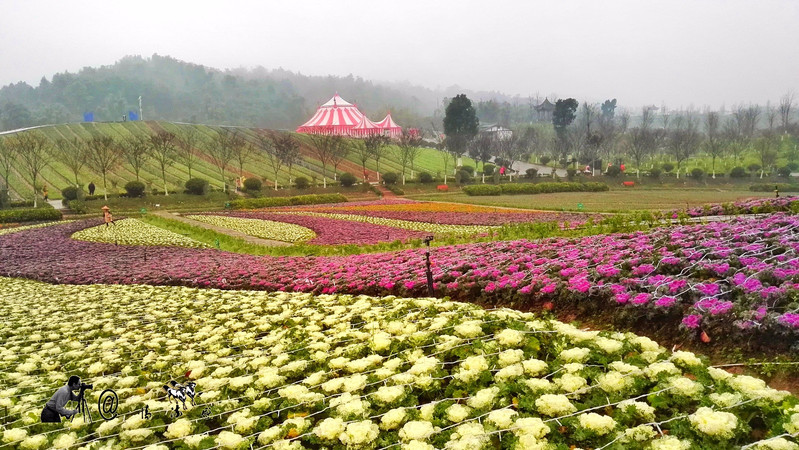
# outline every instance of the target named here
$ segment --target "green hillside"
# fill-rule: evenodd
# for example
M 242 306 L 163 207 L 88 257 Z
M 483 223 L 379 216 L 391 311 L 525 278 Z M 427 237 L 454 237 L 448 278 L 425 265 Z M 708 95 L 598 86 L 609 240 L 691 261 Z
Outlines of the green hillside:
M 39 133 L 47 139 L 51 158 L 37 182 L 40 190 L 42 183 L 46 184 L 51 198 L 60 198 L 60 190 L 75 183 L 73 172 L 56 158 L 56 142 L 63 139 L 71 140 L 76 138 L 84 142 L 96 136 L 107 136 L 119 140 L 149 135 L 161 131 L 168 131 L 180 135 L 188 128 L 195 128 L 200 139 L 195 148 L 200 157 L 192 168 L 192 176 L 208 179 L 213 189 L 222 189 L 222 182 L 218 168 L 214 165 L 207 152 L 206 148 L 222 128 L 217 127 L 156 121 L 131 121 L 114 123 L 77 123 L 43 127 L 20 133 Z M 257 148 L 257 134 L 271 131 L 252 128 L 237 128 L 241 135 L 257 149 L 244 165 L 244 177 L 259 177 L 266 183 L 274 183 L 274 174 L 262 150 Z M 295 134 L 300 146 L 301 161 L 292 170 L 292 177 L 301 176 L 321 182 L 323 171 L 321 162 L 313 155 L 312 143 L 308 136 Z M 34 189 L 22 161 L 18 159 L 13 164 L 9 179 L 11 197 L 17 199 L 31 199 Z M 443 175 L 444 163 L 444 152 L 431 148 L 423 148 L 413 166 L 416 177 L 420 171 Z M 120 163 L 107 177 L 109 194 L 122 192 L 124 184 L 137 178 L 130 165 L 122 159 Z M 170 191 L 182 191 L 184 183 L 189 177 L 188 168 L 176 160 L 166 171 L 167 185 Z M 155 161 L 149 159 L 140 172 L 140 180 L 146 184 L 148 190 L 163 189 L 160 168 Z M 381 173 L 401 171 L 396 146 L 390 145 L 384 148 L 379 168 Z M 87 165 L 79 172 L 78 183 L 85 188 L 91 181 L 97 185 L 97 193 L 102 194 L 102 177 L 98 171 Z M 338 166 L 338 173 L 350 172 L 360 180 L 364 171 L 355 155 L 351 154 Z M 237 163 L 231 163 L 226 169 L 227 182 L 232 185 L 234 177 L 238 176 L 239 170 Z M 367 172 L 371 181 L 377 180 L 377 165 L 373 159 L 367 162 Z M 277 176 L 279 185 L 286 185 L 289 181 L 289 171 L 284 167 Z M 327 171 L 328 181 L 333 179 L 333 168 L 328 164 Z M 464 157 L 463 164 L 474 166 L 472 159 Z M 454 166 L 450 157 L 447 168 L 450 172 Z M 7 139 L 14 134 L 1 135 L 0 139 Z M 408 167 L 407 177 L 412 176 Z

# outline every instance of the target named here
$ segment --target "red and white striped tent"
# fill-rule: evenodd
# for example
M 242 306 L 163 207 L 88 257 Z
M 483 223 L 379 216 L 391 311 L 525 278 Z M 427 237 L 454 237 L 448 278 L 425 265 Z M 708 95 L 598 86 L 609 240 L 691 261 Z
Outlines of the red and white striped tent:
M 363 116 L 360 123 L 358 124 L 350 130 L 350 135 L 359 137 L 366 136 L 383 133 L 384 129 L 374 122 L 373 122 L 365 116 Z
M 385 118 L 381 121 L 375 124 L 384 130 L 389 136 L 393 137 L 397 137 L 401 136 L 402 132 L 402 128 L 394 122 L 389 111 Z
M 328 102 L 320 106 L 313 117 L 304 124 L 297 128 L 296 132 L 313 134 L 322 133 L 330 133 L 338 135 L 350 135 L 353 128 L 360 124 L 364 116 L 356 106 L 344 100 L 337 93 Z

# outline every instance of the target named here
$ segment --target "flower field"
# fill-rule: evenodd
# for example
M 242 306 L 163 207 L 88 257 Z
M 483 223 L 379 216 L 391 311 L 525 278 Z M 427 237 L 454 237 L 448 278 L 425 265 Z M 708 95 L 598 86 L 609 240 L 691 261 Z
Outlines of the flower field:
M 209 245 L 187 237 L 143 222 L 132 218 L 121 219 L 108 226 L 104 224 L 84 229 L 72 234 L 72 239 L 83 241 L 136 246 L 171 246 L 191 248 L 203 248 Z
M 310 212 L 280 212 L 276 214 L 290 214 L 303 215 L 366 223 L 428 233 L 464 235 L 474 235 L 484 233 L 488 233 L 497 228 L 496 226 L 476 225 L 451 225 L 435 223 L 429 223 L 406 220 L 390 219 L 366 215 Z
M 598 218 L 600 216 L 575 213 L 562 213 L 538 211 L 524 211 L 517 209 L 504 208 L 441 202 L 416 202 L 391 199 L 353 204 L 324 205 L 303 207 L 291 207 L 291 211 L 302 211 L 339 214 L 358 215 L 408 221 L 456 225 L 500 225 L 510 223 L 549 222 L 560 222 L 581 223 L 586 221 L 590 217 Z
M 260 219 L 214 215 L 188 215 L 187 218 L 238 231 L 253 236 L 265 239 L 275 240 L 287 242 L 301 242 L 310 240 L 315 238 L 316 234 L 311 230 L 305 227 L 293 224 Z
M 307 244 L 324 245 L 331 245 L 354 244 L 362 245 L 375 244 L 381 242 L 405 241 L 415 238 L 419 239 L 425 237 L 427 233 L 402 229 L 388 226 L 334 219 L 323 217 L 255 211 L 224 213 L 231 217 L 239 217 L 289 223 L 310 229 L 315 233 L 316 237 L 308 241 Z
M 761 380 L 712 368 L 691 352 L 669 352 L 650 339 L 632 334 L 591 331 L 507 309 L 485 310 L 473 305 L 436 299 L 276 293 L 136 285 L 55 285 L 0 277 L 0 392 L 0 446 L 25 449 L 64 448 L 178 448 L 485 449 L 610 448 L 682 449 L 695 448 L 795 448 L 799 427 L 799 401 L 788 393 L 770 388 Z M 88 393 L 95 422 L 38 423 L 41 406 L 72 373 L 95 385 Z M 172 379 L 181 383 L 196 381 L 199 398 L 179 418 L 173 417 L 161 386 Z M 119 393 L 118 418 L 100 421 L 96 410 L 97 394 L 108 387 Z M 141 417 L 146 405 L 152 417 Z
M 435 295 L 490 304 L 537 308 L 547 302 L 554 308 L 576 308 L 588 317 L 609 312 L 622 324 L 659 320 L 671 335 L 741 338 L 752 346 L 763 345 L 774 351 L 787 351 L 799 333 L 799 304 L 795 301 L 799 276 L 799 217 L 781 214 L 705 224 L 665 227 L 646 232 L 536 241 L 505 241 L 431 248 Z M 0 236 L 0 274 L 64 283 L 139 283 L 301 292 L 415 296 L 425 295 L 424 249 L 335 257 L 260 257 L 227 253 L 211 249 L 153 248 L 144 262 L 135 248 L 69 240 L 71 234 L 87 226 L 87 222 L 76 222 Z M 62 270 L 63 261 L 70 261 L 70 270 Z

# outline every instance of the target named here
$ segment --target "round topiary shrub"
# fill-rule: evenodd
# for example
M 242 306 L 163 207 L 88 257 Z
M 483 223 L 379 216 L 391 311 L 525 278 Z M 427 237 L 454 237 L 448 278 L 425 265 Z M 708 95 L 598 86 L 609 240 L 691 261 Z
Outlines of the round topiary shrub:
M 350 187 L 354 185 L 357 181 L 356 177 L 350 173 L 343 173 L 339 178 L 340 184 L 345 187 Z
M 538 174 L 538 170 L 535 168 L 529 168 L 526 170 L 526 174 L 527 178 L 534 179 L 536 178 Z
M 487 176 L 492 176 L 496 168 L 496 166 L 492 164 L 485 164 L 483 168 L 483 173 Z
M 799 170 L 799 163 L 794 162 L 790 162 L 785 166 L 787 167 L 793 172 Z
M 785 166 L 784 167 L 780 167 L 777 171 L 778 176 L 785 178 L 789 177 L 792 171 L 791 167 Z
M 78 199 L 79 191 L 78 187 L 73 186 L 69 186 L 61 190 L 62 198 L 65 200 L 69 201 Z
M 748 170 L 753 173 L 759 171 L 761 168 L 762 167 L 758 164 L 754 163 L 747 166 L 747 168 Z
M 431 174 L 426 172 L 420 172 L 419 175 L 419 181 L 422 183 L 429 183 L 433 181 L 433 178 Z
M 262 182 L 260 179 L 252 177 L 254 178 L 249 178 L 245 179 L 244 184 L 244 189 L 248 192 L 260 192 L 262 187 Z
M 665 173 L 670 173 L 675 167 L 673 164 L 669 163 L 665 163 L 662 167 L 663 171 L 667 172 Z
M 733 178 L 743 178 L 747 177 L 747 172 L 745 171 L 747 170 L 742 167 L 738 166 L 739 167 L 734 167 L 730 172 L 730 177 Z
M 462 165 L 461 170 L 468 172 L 470 175 L 474 175 L 474 167 L 470 166 L 463 166 Z
M 542 156 L 541 156 L 539 160 L 542 165 L 548 165 L 552 160 L 553 159 L 549 156 L 546 155 Z
M 304 177 L 298 177 L 294 180 L 295 182 L 295 186 L 299 189 L 305 189 L 309 187 L 310 183 L 308 179 Z
M 209 184 L 207 180 L 199 178 L 192 178 L 185 183 L 186 190 L 189 194 L 198 195 L 204 195 L 207 191 L 209 187 Z
M 658 168 L 652 168 L 649 173 L 651 178 L 658 179 L 660 176 L 662 172 L 662 170 Z
M 691 170 L 691 175 L 693 178 L 700 179 L 704 176 L 705 173 L 703 169 L 699 168 L 695 168 Z
M 573 179 L 577 173 L 577 170 L 574 168 L 567 168 L 567 176 L 569 179 Z
M 620 175 L 621 171 L 620 167 L 616 165 L 611 165 L 613 166 L 608 167 L 606 173 L 606 175 L 612 177 L 616 177 Z
M 463 168 L 456 173 L 456 183 L 461 184 L 467 184 L 473 181 L 473 177 L 471 173 L 467 170 L 463 170 L 465 169 Z
M 381 177 L 383 182 L 387 185 L 391 185 L 396 184 L 399 179 L 399 174 L 398 174 L 394 172 L 387 172 L 389 173 L 382 174 Z
M 139 181 L 131 181 L 125 184 L 124 188 L 127 194 L 127 197 L 131 198 L 142 197 L 144 193 L 146 188 L 145 184 Z

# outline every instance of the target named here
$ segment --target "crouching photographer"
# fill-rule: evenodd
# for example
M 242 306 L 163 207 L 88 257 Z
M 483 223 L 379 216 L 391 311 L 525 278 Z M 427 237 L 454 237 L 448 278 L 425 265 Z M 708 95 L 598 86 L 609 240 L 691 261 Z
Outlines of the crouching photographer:
M 79 401 L 82 396 L 74 394 L 73 391 L 78 391 L 82 394 L 84 390 L 93 388 L 93 385 L 82 384 L 79 377 L 74 375 L 69 378 L 67 385 L 63 386 L 56 391 L 52 397 L 46 404 L 41 414 L 41 423 L 56 423 L 61 422 L 61 416 L 70 417 L 76 414 L 77 410 L 66 409 L 65 406 L 69 401 Z

